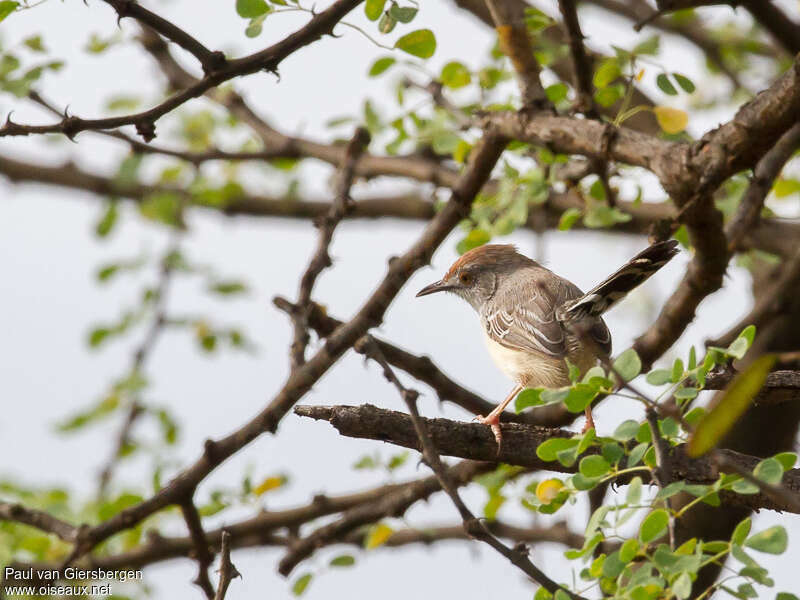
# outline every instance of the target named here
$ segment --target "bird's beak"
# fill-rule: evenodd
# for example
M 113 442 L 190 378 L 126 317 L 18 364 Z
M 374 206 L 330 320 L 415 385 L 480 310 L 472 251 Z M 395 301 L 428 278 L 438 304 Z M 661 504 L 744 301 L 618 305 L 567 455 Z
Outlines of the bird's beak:
M 420 297 L 438 292 L 445 291 L 454 287 L 444 282 L 444 280 L 440 280 L 429 285 L 421 289 L 416 295 L 416 297 Z

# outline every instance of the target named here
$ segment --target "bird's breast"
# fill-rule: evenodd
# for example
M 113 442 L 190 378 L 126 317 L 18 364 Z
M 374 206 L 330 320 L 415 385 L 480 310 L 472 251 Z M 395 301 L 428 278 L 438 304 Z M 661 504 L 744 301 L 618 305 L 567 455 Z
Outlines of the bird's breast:
M 483 333 L 490 356 L 501 371 L 514 381 L 527 387 L 542 387 L 551 388 L 564 386 L 569 384 L 568 371 L 564 359 L 550 356 L 540 353 L 527 352 L 506 347 L 490 338 L 487 333 Z

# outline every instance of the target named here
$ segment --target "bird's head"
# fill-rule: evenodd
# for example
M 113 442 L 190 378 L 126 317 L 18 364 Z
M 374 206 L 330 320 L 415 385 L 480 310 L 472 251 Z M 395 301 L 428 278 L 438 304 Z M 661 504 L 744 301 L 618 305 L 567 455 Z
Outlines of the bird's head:
M 454 293 L 466 300 L 478 311 L 483 304 L 492 298 L 499 284 L 507 277 L 520 268 L 535 265 L 534 261 L 518 253 L 513 245 L 492 245 L 479 246 L 467 252 L 454 262 L 442 279 L 423 288 L 417 293 L 417 297 L 423 296 L 443 291 Z

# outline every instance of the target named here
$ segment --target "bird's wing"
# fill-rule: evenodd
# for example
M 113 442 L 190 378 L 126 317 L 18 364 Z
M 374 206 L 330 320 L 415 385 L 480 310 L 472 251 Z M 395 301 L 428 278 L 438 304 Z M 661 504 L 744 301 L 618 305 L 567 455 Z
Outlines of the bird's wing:
M 540 353 L 556 357 L 566 356 L 569 350 L 568 332 L 556 316 L 556 309 L 565 302 L 581 297 L 583 293 L 576 285 L 540 267 L 519 274 L 513 281 L 497 290 L 493 298 L 485 305 L 482 317 L 487 334 L 493 340 L 508 348 L 522 351 Z M 586 333 L 598 344 L 610 352 L 610 334 L 602 319 L 591 319 Z
M 558 299 L 545 283 L 537 270 L 532 269 L 523 273 L 517 273 L 517 277 L 507 285 L 501 287 L 484 307 L 483 318 L 487 334 L 493 340 L 508 348 L 560 357 L 567 353 L 566 332 L 554 315 Z

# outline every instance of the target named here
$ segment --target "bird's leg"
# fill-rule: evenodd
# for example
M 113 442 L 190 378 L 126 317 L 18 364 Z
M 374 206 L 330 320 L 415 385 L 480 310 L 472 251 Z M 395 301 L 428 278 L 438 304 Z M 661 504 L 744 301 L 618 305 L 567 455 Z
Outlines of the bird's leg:
M 591 404 L 585 408 L 585 414 L 586 420 L 583 428 L 581 433 L 586 433 L 590 429 L 596 429 L 595 424 L 592 413 L 592 409 Z
M 499 457 L 502 441 L 502 436 L 499 417 L 508 405 L 524 388 L 524 386 L 517 384 L 506 398 L 490 413 L 486 417 L 478 416 L 477 420 L 482 423 L 490 426 L 497 443 L 497 454 Z

